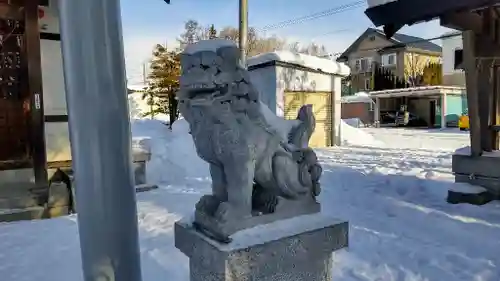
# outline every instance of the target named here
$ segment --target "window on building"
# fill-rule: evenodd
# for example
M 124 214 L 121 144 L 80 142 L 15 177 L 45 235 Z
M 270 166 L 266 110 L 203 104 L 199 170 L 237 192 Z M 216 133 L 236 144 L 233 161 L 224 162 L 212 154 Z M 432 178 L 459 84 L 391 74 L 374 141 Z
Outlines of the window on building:
M 396 65 L 396 58 L 397 58 L 395 53 L 390 53 L 392 54 L 386 54 L 382 55 L 382 66 L 392 66 Z
M 454 69 L 463 69 L 463 49 L 455 49 L 454 54 Z
M 360 58 L 355 61 L 355 68 L 357 71 L 364 72 L 371 71 L 373 59 L 370 57 L 366 57 L 364 58 Z
M 370 78 L 366 78 L 364 81 L 364 89 L 368 91 L 371 90 L 371 80 Z

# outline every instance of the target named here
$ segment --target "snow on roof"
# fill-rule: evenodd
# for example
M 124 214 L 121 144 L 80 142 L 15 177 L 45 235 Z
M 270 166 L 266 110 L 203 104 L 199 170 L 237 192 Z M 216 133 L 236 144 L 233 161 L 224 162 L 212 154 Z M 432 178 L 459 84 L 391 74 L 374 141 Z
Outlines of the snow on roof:
M 406 88 L 394 89 L 375 91 L 370 92 L 369 94 L 372 98 L 375 97 L 386 97 L 407 96 L 421 96 L 441 94 L 443 93 L 450 94 L 463 94 L 465 90 L 465 87 L 453 86 L 445 86 L 440 85 L 436 86 L 425 86 Z
M 441 38 L 443 39 L 447 39 L 451 37 L 452 38 L 453 36 L 457 36 L 457 37 L 463 34 L 462 33 L 461 31 L 451 30 L 453 31 L 449 31 L 442 34 L 443 37 L 447 37 L 445 38 Z
M 184 51 L 185 54 L 193 54 L 197 52 L 204 51 L 211 51 L 216 52 L 218 48 L 225 47 L 236 47 L 236 45 L 233 41 L 224 39 L 212 39 L 210 40 L 202 40 L 195 43 L 187 46 Z
M 353 95 L 341 97 L 341 103 L 372 103 L 374 102 L 368 93 L 364 92 L 360 92 Z
M 292 64 L 299 65 L 307 68 L 321 71 L 326 73 L 335 74 L 346 76 L 350 74 L 350 68 L 346 64 L 334 61 L 329 59 L 321 58 L 314 56 L 290 52 L 291 51 L 277 51 L 275 52 L 265 53 L 249 58 L 247 62 L 248 67 L 255 66 L 275 61 Z

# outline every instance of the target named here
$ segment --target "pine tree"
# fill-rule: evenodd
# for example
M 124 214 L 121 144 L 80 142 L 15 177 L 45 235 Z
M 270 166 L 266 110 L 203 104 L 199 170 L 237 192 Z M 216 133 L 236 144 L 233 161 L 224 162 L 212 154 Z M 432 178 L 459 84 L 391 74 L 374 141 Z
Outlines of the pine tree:
M 216 39 L 217 37 L 217 31 L 214 26 L 213 23 L 209 28 L 209 39 Z
M 153 57 L 150 66 L 150 73 L 148 76 L 148 87 L 142 98 L 147 100 L 151 107 L 151 111 L 145 114 L 153 116 L 159 113 L 168 114 L 170 118 L 170 125 L 177 119 L 179 114 L 178 109 L 178 102 L 175 98 L 175 95 L 179 88 L 180 66 L 180 56 L 178 52 L 168 50 L 167 47 L 158 44 L 153 51 Z

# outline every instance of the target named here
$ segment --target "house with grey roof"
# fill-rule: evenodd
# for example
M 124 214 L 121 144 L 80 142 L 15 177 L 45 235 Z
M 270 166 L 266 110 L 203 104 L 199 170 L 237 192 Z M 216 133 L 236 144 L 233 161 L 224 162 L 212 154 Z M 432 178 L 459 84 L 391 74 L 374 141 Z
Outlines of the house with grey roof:
M 351 85 L 354 92 L 361 91 L 370 91 L 372 74 L 375 66 L 380 66 L 389 69 L 396 75 L 407 80 L 413 77 L 423 74 L 423 69 L 430 63 L 441 63 L 442 47 L 423 38 L 397 33 L 388 40 L 383 31 L 373 28 L 369 28 L 354 41 L 340 56 L 337 61 L 347 63 L 351 69 Z

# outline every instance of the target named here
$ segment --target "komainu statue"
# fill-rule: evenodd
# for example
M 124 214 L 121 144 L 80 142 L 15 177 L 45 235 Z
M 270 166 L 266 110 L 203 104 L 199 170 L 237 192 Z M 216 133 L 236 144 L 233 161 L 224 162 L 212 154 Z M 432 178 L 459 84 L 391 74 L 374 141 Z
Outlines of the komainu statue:
M 315 153 L 307 144 L 315 128 L 315 121 L 311 105 L 304 105 L 299 111 L 297 120 L 283 120 L 272 113 L 259 99 L 259 94 L 250 80 L 248 71 L 240 65 L 239 50 L 231 41 L 217 39 L 201 41 L 187 47 L 181 58 L 182 74 L 180 80 L 180 89 L 177 95 L 180 111 L 189 124 L 191 132 L 198 155 L 209 164 L 212 181 L 212 194 L 203 196 L 196 205 L 193 225 L 200 231 L 218 241 L 227 243 L 231 241 L 230 236 L 240 230 L 263 224 L 304 214 L 319 212 L 320 206 L 316 199 L 320 192 L 319 181 L 322 171 Z

